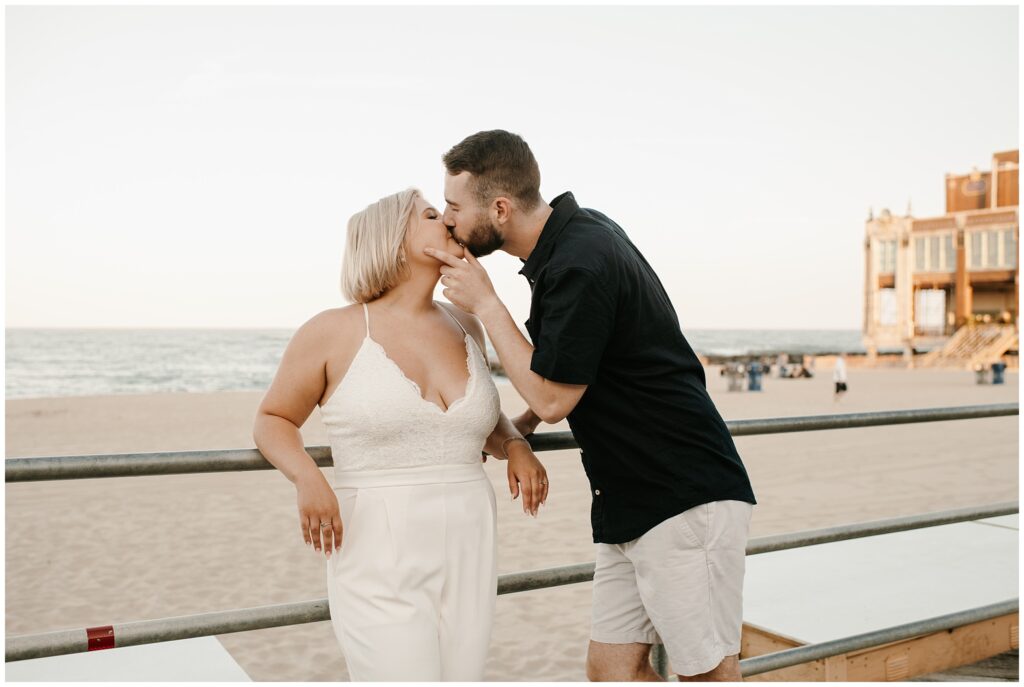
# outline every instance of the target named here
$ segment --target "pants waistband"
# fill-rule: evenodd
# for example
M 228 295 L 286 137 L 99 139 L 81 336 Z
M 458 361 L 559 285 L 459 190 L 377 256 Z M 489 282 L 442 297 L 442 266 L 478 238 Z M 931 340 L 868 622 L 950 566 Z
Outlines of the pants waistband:
M 333 488 L 359 488 L 464 482 L 487 479 L 481 462 L 476 463 L 423 466 L 363 471 L 334 471 Z

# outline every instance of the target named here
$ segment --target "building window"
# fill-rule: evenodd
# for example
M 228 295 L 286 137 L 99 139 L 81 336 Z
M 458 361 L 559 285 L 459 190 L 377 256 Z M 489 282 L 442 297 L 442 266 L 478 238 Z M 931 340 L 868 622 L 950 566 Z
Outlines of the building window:
M 895 272 L 896 258 L 896 241 L 880 241 L 878 245 L 879 247 L 879 270 L 880 274 L 892 274 Z
M 981 269 L 984 255 L 982 248 L 982 242 L 983 236 L 982 232 L 972 232 L 970 235 L 970 267 L 973 269 Z
M 945 271 L 950 272 L 955 271 L 956 255 L 953 241 L 953 237 L 950 233 L 943 237 L 943 255 L 944 253 L 943 266 Z
M 970 269 L 1014 269 L 1017 265 L 1017 242 L 1014 229 L 977 231 L 970 234 Z
M 918 333 L 930 335 L 943 335 L 946 321 L 946 291 L 939 289 L 923 289 L 916 292 L 915 307 L 915 328 Z
M 929 271 L 939 271 L 940 261 L 940 256 L 939 252 L 940 248 L 940 238 L 938 235 L 929 237 L 928 242 L 928 258 L 927 263 Z
M 951 234 L 936 234 L 920 237 L 916 237 L 914 243 L 914 272 L 951 272 L 955 270 L 956 255 Z
M 985 238 L 987 245 L 987 257 L 986 266 L 991 267 L 995 267 L 1000 265 L 999 254 L 998 256 L 999 250 L 998 233 L 995 231 L 985 231 Z

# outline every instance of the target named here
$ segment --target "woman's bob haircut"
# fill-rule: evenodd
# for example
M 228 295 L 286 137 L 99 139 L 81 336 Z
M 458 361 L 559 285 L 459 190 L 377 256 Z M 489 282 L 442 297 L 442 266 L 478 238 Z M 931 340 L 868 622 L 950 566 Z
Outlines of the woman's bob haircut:
M 422 197 L 421 192 L 413 187 L 401 192 L 385 197 L 352 216 L 348 222 L 346 243 L 341 272 L 341 289 L 344 296 L 353 303 L 366 303 L 374 300 L 396 285 L 407 268 L 404 243 L 416 199 Z

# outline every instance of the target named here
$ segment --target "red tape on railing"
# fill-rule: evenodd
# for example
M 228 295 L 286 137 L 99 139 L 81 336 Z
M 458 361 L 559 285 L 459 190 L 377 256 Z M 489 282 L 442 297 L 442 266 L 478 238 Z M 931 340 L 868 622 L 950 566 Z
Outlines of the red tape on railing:
M 115 648 L 115 639 L 113 626 L 100 626 L 102 627 L 86 628 L 88 640 L 88 651 L 93 651 L 98 650 Z

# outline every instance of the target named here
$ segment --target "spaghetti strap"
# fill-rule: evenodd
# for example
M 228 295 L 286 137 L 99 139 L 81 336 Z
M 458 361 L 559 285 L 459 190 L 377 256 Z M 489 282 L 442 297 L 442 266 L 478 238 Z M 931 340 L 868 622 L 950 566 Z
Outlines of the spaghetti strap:
M 366 302 L 362 303 L 364 314 L 366 333 L 366 337 L 370 337 L 369 326 L 369 321 L 368 308 Z
M 444 311 L 448 313 L 448 314 L 456 323 L 464 333 L 467 337 L 469 335 L 461 323 L 451 312 L 447 307 L 442 304 L 441 306 Z

